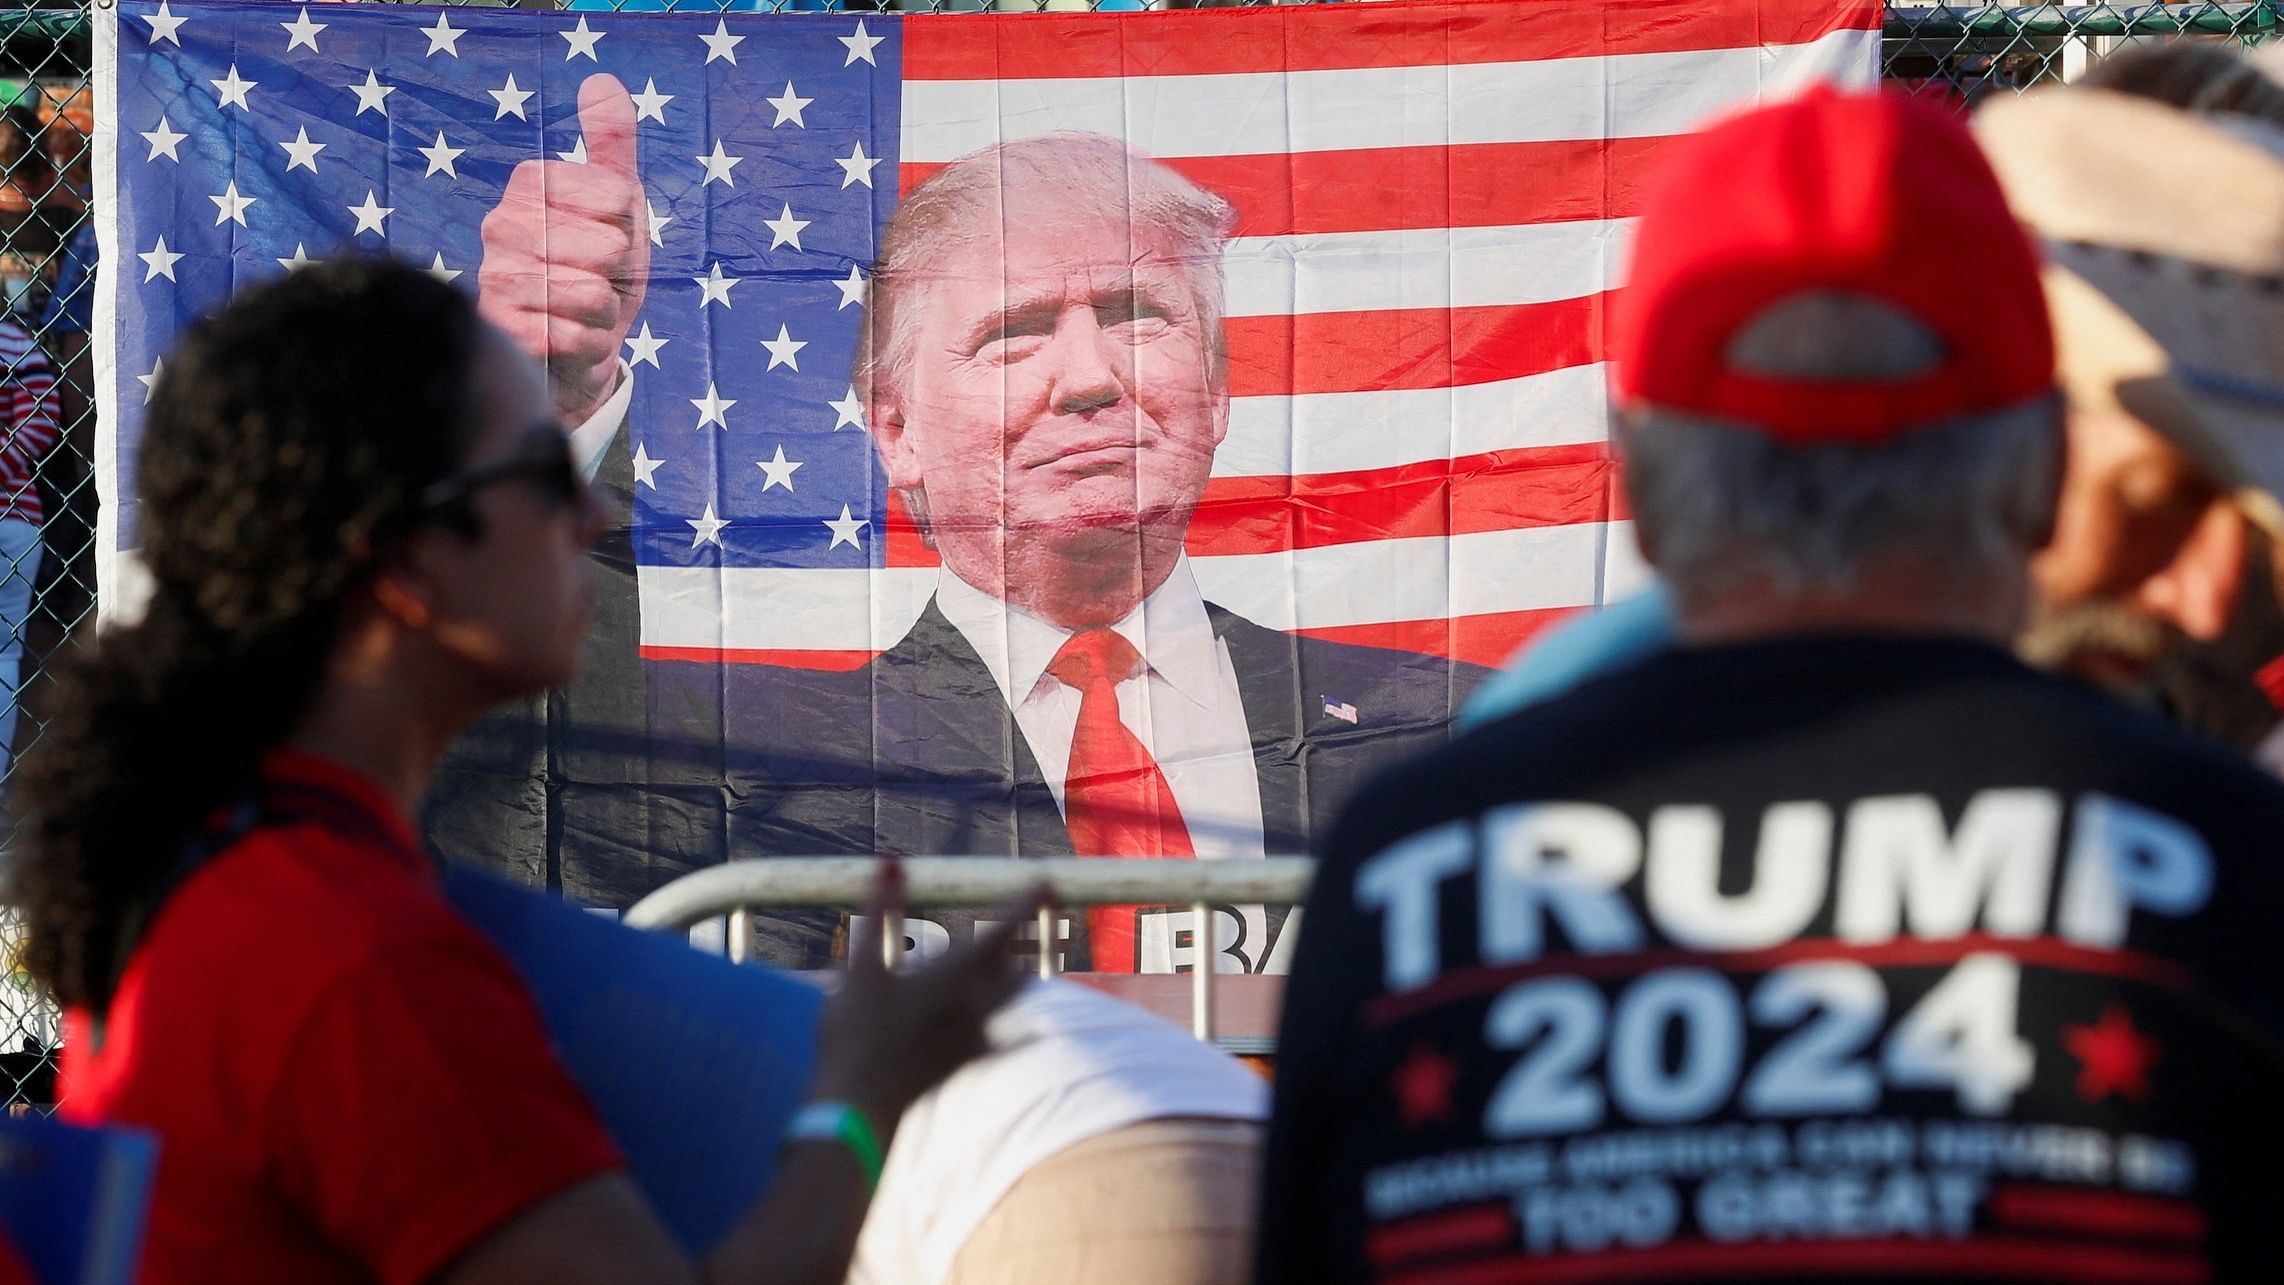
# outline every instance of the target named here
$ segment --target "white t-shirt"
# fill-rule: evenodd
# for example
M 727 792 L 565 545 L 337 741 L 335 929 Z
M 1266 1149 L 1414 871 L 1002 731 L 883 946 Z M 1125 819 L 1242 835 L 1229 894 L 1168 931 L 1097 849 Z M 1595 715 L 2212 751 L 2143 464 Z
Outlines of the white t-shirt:
M 944 1280 L 968 1237 L 1011 1186 L 1031 1167 L 1082 1141 L 1138 1122 L 1174 1117 L 1263 1120 L 1268 1113 L 1268 1086 L 1259 1076 L 1232 1057 L 1144 1010 L 1074 983 L 1037 981 L 1028 985 L 988 1026 L 992 1052 L 963 1069 L 911 1107 L 900 1123 L 847 1278 L 854 1285 L 927 1285 Z

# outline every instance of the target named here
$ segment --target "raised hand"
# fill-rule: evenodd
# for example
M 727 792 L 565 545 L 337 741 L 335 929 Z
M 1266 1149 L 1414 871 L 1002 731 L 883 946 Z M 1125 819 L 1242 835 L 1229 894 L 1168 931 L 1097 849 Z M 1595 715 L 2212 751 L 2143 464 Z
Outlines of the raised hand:
M 1043 886 L 997 911 L 995 927 L 925 963 L 891 974 L 881 959 L 880 933 L 891 914 L 902 910 L 901 867 L 885 866 L 868 913 L 851 937 L 848 976 L 823 1015 L 815 1096 L 848 1101 L 864 1111 L 885 1143 L 909 1104 L 986 1049 L 984 1022 L 1026 982 L 1025 973 L 1010 967 L 1010 946 L 1018 930 L 1031 923 L 1049 895 Z
M 516 166 L 498 205 L 483 221 L 478 304 L 483 315 L 547 369 L 559 413 L 572 428 L 590 419 L 614 392 L 620 349 L 644 298 L 650 263 L 648 212 L 638 174 L 636 109 L 627 89 L 612 75 L 600 73 L 587 77 L 580 90 L 579 119 L 588 161 L 530 160 Z

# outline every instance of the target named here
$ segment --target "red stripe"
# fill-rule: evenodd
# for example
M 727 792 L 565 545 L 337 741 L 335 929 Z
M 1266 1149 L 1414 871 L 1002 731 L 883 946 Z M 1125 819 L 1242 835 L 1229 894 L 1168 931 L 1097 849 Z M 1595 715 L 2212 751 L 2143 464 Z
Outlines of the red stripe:
M 1263 236 L 1513 225 L 1628 217 L 1638 212 L 1645 182 L 1671 138 L 1622 138 L 1309 152 L 1274 156 L 1167 158 L 1162 163 L 1232 202 L 1238 211 L 1237 236 Z M 944 167 L 942 162 L 903 164 L 899 177 L 905 194 Z
M 755 664 L 811 670 L 848 671 L 862 667 L 880 653 L 869 650 L 732 649 L 646 645 L 639 648 L 639 655 L 646 661 L 676 661 L 709 664 Z
M 2014 1185 L 1996 1188 L 1989 1204 L 1995 1220 L 2025 1228 L 2131 1238 L 2146 1238 L 2201 1242 L 2209 1226 L 2202 1211 L 2183 1200 L 2082 1189 Z
M 1253 396 L 1452 387 L 1517 378 L 1602 360 L 1604 318 L 1612 291 L 1537 304 L 1491 307 L 1400 309 L 1229 318 L 1226 324 L 1231 396 Z
M 1187 549 L 1194 556 L 1245 555 L 1400 538 L 1441 536 L 1614 520 L 1624 516 L 1615 462 L 1604 443 L 1514 450 L 1374 470 L 1286 477 L 1236 477 L 1212 479 L 1187 535 Z
M 1515 1233 L 1512 1217 L 1505 1206 L 1495 1204 L 1470 1207 L 1371 1228 L 1365 1239 L 1365 1256 L 1377 1266 L 1465 1249 L 1502 1245 L 1511 1242 Z
M 2131 979 L 2185 991 L 2195 991 L 2195 973 L 2176 962 L 2132 951 L 2089 948 L 2048 937 L 2004 938 L 1981 932 L 1940 940 L 1905 937 L 1870 945 L 1827 939 L 1798 940 L 1762 950 L 1715 952 L 1668 948 L 1604 954 L 1566 954 L 1511 965 L 1470 967 L 1447 972 L 1420 989 L 1383 996 L 1367 1005 L 1367 1023 L 1379 1026 L 1464 999 L 1495 992 L 1517 981 L 1544 974 L 1586 977 L 1625 976 L 1662 968 L 1692 964 L 1725 972 L 1761 972 L 1799 961 L 1850 960 L 1876 967 L 1915 967 L 1947 965 L 1968 954 L 1987 952 L 2006 955 L 2028 965 Z
M 1584 609 L 1566 607 L 1460 616 L 1456 618 L 1311 628 L 1294 631 L 1302 636 L 1357 645 L 1387 648 L 1425 655 L 1442 656 L 1488 667 L 1501 666 L 1531 637 Z
M 908 19 L 903 28 L 903 74 L 906 80 L 985 80 L 1219 74 L 1482 63 L 1805 43 L 1833 30 L 1878 30 L 1882 9 L 1870 0 L 1763 0 L 1759 3 L 1705 3 L 1701 0 L 1488 0 L 1470 1 L 1359 6 L 1227 8 L 1168 17 L 1081 13 Z
M 935 550 L 929 546 L 918 525 L 898 494 L 892 491 L 888 496 L 882 524 L 885 566 L 893 568 L 940 566 L 940 559 Z
M 1683 1277 L 1763 1278 L 1778 1273 L 1995 1276 L 2044 1281 L 2117 1282 L 2121 1285 L 2198 1285 L 2211 1279 L 2210 1265 L 2193 1255 L 2026 1239 L 1985 1237 L 1957 1242 L 1916 1242 L 1891 1239 L 1828 1242 L 1724 1244 L 1680 1242 L 1656 1248 L 1548 1258 L 1519 1254 L 1459 1266 L 1421 1269 L 1387 1276 L 1388 1285 L 1503 1285 L 1524 1280 L 1539 1285 L 1669 1279 Z

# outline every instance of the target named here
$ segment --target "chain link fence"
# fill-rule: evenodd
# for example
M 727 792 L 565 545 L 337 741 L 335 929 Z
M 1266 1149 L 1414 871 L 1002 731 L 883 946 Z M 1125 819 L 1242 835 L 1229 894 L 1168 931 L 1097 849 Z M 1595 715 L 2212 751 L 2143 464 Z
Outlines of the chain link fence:
M 43 664 L 93 613 L 95 512 L 93 378 L 89 345 L 93 303 L 94 240 L 90 220 L 92 109 L 88 9 L 74 4 L 0 10 L 0 412 L 12 416 L 0 433 L 0 791 L 4 791 L 13 755 L 36 743 L 44 723 Z M 1890 3 L 1886 15 L 1882 71 L 1890 82 L 1945 102 L 1968 107 L 1984 95 L 2074 78 L 2093 62 L 2132 42 L 2179 38 L 2255 44 L 2278 29 L 2278 3 L 1998 6 Z M 17 921 L 0 906 L 0 1104 L 38 1108 L 53 1102 L 59 1023 L 16 964 Z M 1254 0 L 609 0 L 525 1 L 517 7 L 575 9 L 1001 11 L 1220 7 Z M 497 7 L 503 0 L 462 0 Z

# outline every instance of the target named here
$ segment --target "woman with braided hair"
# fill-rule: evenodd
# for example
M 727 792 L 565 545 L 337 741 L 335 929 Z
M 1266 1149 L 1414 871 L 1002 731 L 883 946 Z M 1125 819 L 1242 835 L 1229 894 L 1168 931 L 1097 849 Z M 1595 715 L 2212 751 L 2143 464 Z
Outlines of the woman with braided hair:
M 196 327 L 168 358 L 146 415 L 133 517 L 152 586 L 146 612 L 64 666 L 55 719 L 26 761 L 16 899 L 30 918 L 29 967 L 68 1009 L 62 1097 L 66 1115 L 153 1129 L 163 1143 L 143 1280 L 168 1283 L 839 1281 L 861 1220 L 872 1176 L 858 1140 L 790 1146 L 777 1183 L 704 1265 L 685 1263 L 625 1175 L 615 1149 L 552 1055 L 531 1000 L 505 960 L 445 904 L 408 821 L 446 744 L 490 705 L 568 680 L 579 654 L 600 512 L 578 478 L 540 370 L 477 316 L 470 299 L 412 267 L 340 260 L 253 288 Z M 1011 991 L 1005 934 L 893 977 L 866 951 L 826 1013 L 816 1092 L 849 1132 L 889 1134 L 906 1105 L 981 1047 L 981 1022 Z

